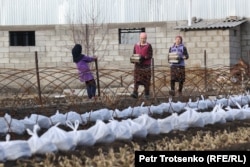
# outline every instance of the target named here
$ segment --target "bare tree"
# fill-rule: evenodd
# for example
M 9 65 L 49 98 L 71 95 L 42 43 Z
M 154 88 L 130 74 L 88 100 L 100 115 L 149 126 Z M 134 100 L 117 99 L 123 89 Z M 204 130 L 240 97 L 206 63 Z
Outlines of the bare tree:
M 109 25 L 110 24 L 105 24 L 103 23 L 103 19 L 101 16 L 101 11 L 97 9 L 97 4 L 96 6 L 95 1 L 91 1 L 91 5 L 90 3 L 89 6 L 86 6 L 83 8 L 84 10 L 82 15 L 80 14 L 76 16 L 75 15 L 75 19 L 73 19 L 69 17 L 70 26 L 72 31 L 74 43 L 82 44 L 85 54 L 95 55 L 97 51 L 101 51 L 105 52 L 106 50 L 107 44 L 102 44 L 105 39 L 106 34 L 108 33 Z M 101 57 L 102 59 L 102 55 L 98 55 L 100 60 Z M 102 45 L 102 50 L 100 50 L 100 49 Z
M 85 54 L 98 56 L 98 60 L 100 61 L 105 53 L 108 45 L 108 42 L 104 43 L 105 37 L 108 32 L 109 28 L 109 24 L 104 24 L 103 19 L 105 19 L 101 17 L 101 12 L 96 4 L 95 0 L 91 0 L 93 1 L 88 1 L 88 4 L 85 6 L 81 6 L 80 12 L 77 11 L 77 15 L 74 16 L 74 14 L 69 17 L 70 28 L 72 32 L 73 38 L 73 40 L 75 44 L 77 43 L 82 45 Z M 97 85 L 98 89 L 98 94 L 100 97 L 100 88 L 99 79 L 98 64 L 96 60 L 95 64 L 96 70 Z M 92 64 L 90 68 L 94 68 Z M 96 55 L 97 50 L 98 51 L 98 55 Z M 87 1 L 83 1 L 81 2 L 85 2 Z

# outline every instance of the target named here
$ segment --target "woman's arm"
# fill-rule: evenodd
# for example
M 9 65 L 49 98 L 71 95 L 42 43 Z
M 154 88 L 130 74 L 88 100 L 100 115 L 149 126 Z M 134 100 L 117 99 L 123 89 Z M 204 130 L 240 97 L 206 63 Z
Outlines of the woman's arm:
M 81 60 L 87 62 L 88 63 L 93 61 L 97 59 L 97 57 L 95 56 L 90 56 L 84 55 L 83 59 Z
M 185 57 L 185 59 L 188 59 L 189 57 L 189 55 L 186 47 L 184 47 L 183 50 L 183 54 Z

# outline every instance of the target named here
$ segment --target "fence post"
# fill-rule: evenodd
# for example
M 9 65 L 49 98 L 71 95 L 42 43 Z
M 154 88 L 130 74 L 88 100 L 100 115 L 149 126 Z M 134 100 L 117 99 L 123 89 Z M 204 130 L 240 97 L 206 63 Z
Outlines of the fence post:
M 123 78 L 124 77 L 120 76 L 120 84 L 121 82 L 120 86 L 123 87 Z
M 98 92 L 98 96 L 100 96 L 100 90 L 99 77 L 98 63 L 97 58 L 95 61 L 96 72 L 97 84 Z
M 153 85 L 153 97 L 155 100 L 155 82 L 154 69 L 154 58 L 152 58 L 151 62 L 152 60 L 152 71 Z
M 205 72 L 205 77 L 204 75 L 205 83 L 205 91 L 207 91 L 207 59 L 206 50 L 204 50 L 204 64 L 205 70 L 204 68 Z
M 41 91 L 40 82 L 39 69 L 38 64 L 38 60 L 37 51 L 35 51 L 35 62 L 36 70 L 37 82 L 38 90 L 39 102 L 41 106 L 42 104 Z
M 250 63 L 249 65 L 250 61 L 250 51 L 249 49 L 247 53 L 248 61 L 248 65 L 247 63 L 248 67 L 248 72 L 247 70 L 248 74 L 247 72 L 247 78 L 250 74 L 250 65 L 249 67 Z

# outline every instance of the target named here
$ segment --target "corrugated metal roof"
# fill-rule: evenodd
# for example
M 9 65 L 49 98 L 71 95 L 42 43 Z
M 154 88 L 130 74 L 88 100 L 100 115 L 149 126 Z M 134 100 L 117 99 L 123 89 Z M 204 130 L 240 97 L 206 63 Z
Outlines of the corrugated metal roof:
M 250 0 L 173 0 L 98 0 L 0 0 L 0 25 L 43 25 L 60 24 L 81 23 L 85 24 L 93 23 L 93 18 L 96 23 L 125 23 L 173 21 L 188 20 L 190 15 L 200 17 L 204 19 L 221 19 L 233 15 L 243 17 L 250 18 Z M 191 9 L 189 7 L 189 2 L 192 2 Z
M 246 19 L 234 17 L 233 18 L 229 18 L 217 20 L 200 20 L 193 22 L 190 26 L 188 25 L 183 25 L 175 27 L 175 29 L 184 30 L 182 31 L 191 30 L 209 29 L 226 29 L 235 27 L 247 21 Z

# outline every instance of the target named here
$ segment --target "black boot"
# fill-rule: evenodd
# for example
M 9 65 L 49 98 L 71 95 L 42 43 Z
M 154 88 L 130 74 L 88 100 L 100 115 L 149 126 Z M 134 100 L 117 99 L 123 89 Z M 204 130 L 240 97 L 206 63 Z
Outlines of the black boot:
M 175 91 L 174 90 L 170 90 L 169 93 L 171 96 L 175 96 Z
M 137 92 L 133 92 L 130 96 L 134 98 L 138 98 L 138 93 Z

